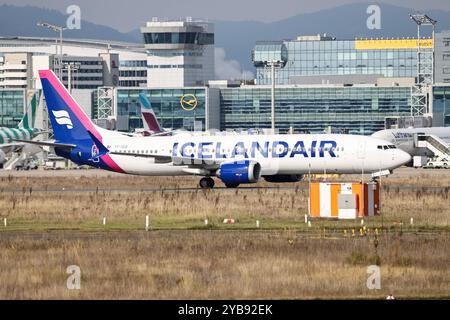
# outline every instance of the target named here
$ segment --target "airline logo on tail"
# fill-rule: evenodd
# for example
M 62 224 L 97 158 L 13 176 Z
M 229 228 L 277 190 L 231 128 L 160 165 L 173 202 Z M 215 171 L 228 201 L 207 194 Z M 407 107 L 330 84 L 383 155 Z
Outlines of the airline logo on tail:
M 73 124 L 71 120 L 68 112 L 64 110 L 56 111 L 51 110 L 55 118 L 56 122 L 60 125 L 66 125 L 67 129 L 71 129 L 73 128 Z
M 100 160 L 100 151 L 96 144 L 93 144 L 91 150 L 91 159 L 94 163 L 98 163 Z
M 142 109 L 141 109 L 143 120 L 144 128 L 146 131 L 150 131 L 153 133 L 161 133 L 164 131 L 161 127 L 158 122 L 155 114 L 151 106 L 151 104 L 147 97 L 146 97 L 145 93 L 140 93 L 139 98 Z

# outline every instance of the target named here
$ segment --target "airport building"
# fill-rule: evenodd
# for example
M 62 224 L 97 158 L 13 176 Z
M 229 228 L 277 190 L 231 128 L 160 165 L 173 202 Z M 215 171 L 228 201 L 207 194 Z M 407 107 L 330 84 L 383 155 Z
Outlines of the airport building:
M 220 126 L 219 93 L 218 89 L 203 87 L 186 87 L 177 89 L 159 88 L 133 89 L 122 88 L 118 88 L 115 94 L 117 97 L 117 129 L 124 131 L 133 131 L 134 129 L 143 127 L 139 97 L 140 92 L 146 94 L 159 121 L 164 128 L 183 129 L 191 131 L 201 131 L 213 129 L 218 129 Z
M 413 83 L 417 73 L 417 39 L 399 39 L 341 40 L 325 35 L 316 36 L 300 36 L 296 39 L 276 42 L 258 42 L 253 50 L 252 57 L 256 70 L 256 84 L 265 85 L 271 85 L 271 70 L 267 66 L 270 61 L 279 61 L 280 65 L 276 74 L 276 83 L 281 85 L 298 84 L 345 83 L 366 83 L 375 84 L 378 78 L 393 78 L 396 82 L 395 78 L 410 78 Z M 420 39 L 421 50 L 433 51 L 433 39 Z
M 215 80 L 214 67 L 214 24 L 201 21 L 195 21 L 188 17 L 185 21 L 162 21 L 154 17 L 151 22 L 147 22 L 146 26 L 141 28 L 147 53 L 147 86 L 153 88 L 163 87 L 176 88 L 195 86 L 205 86 L 209 80 Z
M 62 48 L 62 68 L 59 61 L 61 47 L 59 42 L 52 38 L 8 37 L 0 37 L 0 88 L 10 88 L 39 89 L 38 69 L 52 69 L 58 73 L 62 69 L 64 84 L 68 86 L 68 64 L 74 65 L 71 77 L 73 88 L 84 89 L 96 89 L 102 86 L 119 86 L 127 87 L 146 86 L 147 81 L 146 64 L 146 53 L 144 47 L 139 44 L 94 40 L 63 39 Z
M 26 104 L 26 97 L 24 89 L 10 89 L 6 90 L 4 89 L 0 89 L 0 127 L 15 127 L 22 119 L 24 111 L 24 107 Z
M 184 21 L 163 21 L 154 19 L 141 29 L 145 45 L 138 45 L 86 40 L 64 40 L 64 64 L 77 64 L 80 71 L 72 72 L 72 93 L 87 113 L 105 127 L 125 131 L 143 127 L 138 98 L 139 93 L 144 92 L 151 102 L 157 116 L 164 128 L 194 130 L 231 130 L 268 129 L 271 125 L 271 65 L 275 67 L 275 124 L 279 132 L 341 132 L 359 134 L 368 134 L 389 127 L 450 125 L 450 52 L 450 32 L 436 33 L 435 39 L 368 39 L 340 40 L 326 35 L 302 36 L 292 40 L 257 42 L 252 53 L 253 63 L 256 69 L 255 86 L 239 82 L 214 80 L 214 26 L 210 23 L 188 19 Z M 3 122 L 12 125 L 20 120 L 27 98 L 27 89 L 39 89 L 37 70 L 43 66 L 52 68 L 56 60 L 54 40 L 30 38 L 0 39 L 0 94 Z M 427 65 L 418 65 L 418 43 L 423 57 L 434 57 L 434 69 Z M 418 98 L 424 98 L 428 109 L 418 115 L 414 111 Z M 433 80 L 429 85 L 418 88 L 417 79 L 423 79 L 425 70 L 431 70 L 425 76 Z M 67 70 L 63 70 L 63 82 L 68 83 Z

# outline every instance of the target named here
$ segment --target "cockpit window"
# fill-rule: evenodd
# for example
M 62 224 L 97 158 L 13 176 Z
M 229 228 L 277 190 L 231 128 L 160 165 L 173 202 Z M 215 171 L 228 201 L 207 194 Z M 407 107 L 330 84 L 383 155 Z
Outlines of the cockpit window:
M 377 149 L 383 150 L 394 149 L 398 148 L 394 145 L 379 145 L 378 144 Z

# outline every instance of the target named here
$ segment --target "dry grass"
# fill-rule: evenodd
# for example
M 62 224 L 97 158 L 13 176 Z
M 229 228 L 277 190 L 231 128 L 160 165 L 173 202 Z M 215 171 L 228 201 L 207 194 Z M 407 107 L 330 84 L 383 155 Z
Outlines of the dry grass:
M 44 177 L 37 175 L 0 176 L 0 217 L 7 217 L 11 228 L 27 229 L 44 228 L 86 228 L 99 227 L 103 217 L 107 217 L 108 225 L 114 228 L 131 229 L 142 228 L 146 215 L 150 216 L 152 227 L 157 228 L 171 228 L 200 227 L 205 218 L 217 226 L 221 226 L 224 218 L 231 217 L 239 221 L 239 227 L 254 227 L 256 218 L 261 221 L 263 227 L 302 228 L 303 215 L 308 212 L 307 205 L 308 194 L 306 182 L 278 185 L 261 182 L 258 186 L 276 186 L 293 188 L 218 190 L 210 191 L 183 189 L 197 185 L 198 177 L 138 177 L 110 174 L 92 170 L 91 171 L 71 173 L 59 172 L 53 177 L 51 172 Z M 411 217 L 414 219 L 414 226 L 418 228 L 440 228 L 448 229 L 450 225 L 450 187 L 440 187 L 442 183 L 450 182 L 450 175 L 443 174 L 438 178 L 430 173 L 418 173 L 419 178 L 400 175 L 383 180 L 382 205 L 383 218 L 368 219 L 371 227 L 408 225 Z M 352 223 L 326 221 L 314 223 L 319 228 L 326 227 L 330 228 L 353 227 Z M 174 190 L 164 191 L 166 187 Z M 346 181 L 351 177 L 343 177 Z
M 0 241 L 2 252 L 0 282 L 0 299 L 54 299 L 58 298 L 75 299 L 155 299 L 290 298 L 383 298 L 392 292 L 396 297 L 439 298 L 450 297 L 450 275 L 448 271 L 450 242 L 449 236 L 381 236 L 376 253 L 372 237 L 349 239 L 312 239 L 292 232 L 200 231 L 160 231 L 147 233 L 104 233 L 100 239 L 95 234 L 85 233 L 76 235 L 54 232 L 39 240 L 3 237 Z M 381 265 L 381 290 L 367 290 L 367 265 L 373 264 L 376 255 Z M 73 264 L 80 266 L 82 275 L 81 290 L 67 290 L 66 285 L 66 267 Z
M 370 231 L 368 236 L 350 236 L 352 228 L 358 235 L 359 222 L 315 221 L 310 229 L 303 223 L 308 194 L 304 183 L 286 185 L 292 189 L 220 190 L 182 190 L 197 185 L 196 177 L 175 178 L 131 177 L 90 170 L 81 172 L 65 172 L 0 174 L 0 217 L 8 217 L 8 227 L 0 226 L 0 299 L 86 298 L 91 299 L 167 298 L 182 299 L 208 298 L 383 298 L 391 292 L 397 297 L 450 297 L 450 254 L 450 176 L 447 171 L 421 171 L 412 176 L 402 173 L 383 180 L 383 216 L 365 220 Z M 66 267 L 73 264 L 80 265 L 82 272 L 82 290 L 66 290 Z M 367 265 L 380 262 L 382 274 L 382 290 L 367 290 Z M 152 231 L 143 233 L 144 215 L 150 215 Z M 374 245 L 374 228 L 381 227 L 378 249 Z M 222 218 L 231 217 L 239 221 L 234 225 L 222 225 Z M 263 230 L 255 230 L 255 219 L 260 219 Z M 100 224 L 105 215 L 108 221 L 106 228 Z M 211 224 L 205 228 L 203 221 L 206 217 Z M 409 226 L 410 217 L 414 217 L 414 226 Z M 347 176 L 339 179 L 359 179 Z M 47 231 L 53 229 L 65 229 L 65 231 Z M 174 191 L 162 191 L 165 187 Z M 151 188 L 155 191 L 141 191 Z

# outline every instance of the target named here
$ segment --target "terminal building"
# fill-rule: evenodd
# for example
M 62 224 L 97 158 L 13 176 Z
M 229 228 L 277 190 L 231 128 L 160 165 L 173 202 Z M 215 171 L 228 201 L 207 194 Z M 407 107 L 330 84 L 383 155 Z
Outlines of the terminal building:
M 0 88 L 12 88 L 35 89 L 40 87 L 37 71 L 44 68 L 56 70 L 62 69 L 64 85 L 68 86 L 67 64 L 73 63 L 79 67 L 73 69 L 72 80 L 73 88 L 82 89 L 95 89 L 102 86 L 147 86 L 146 59 L 146 53 L 144 47 L 138 44 L 92 40 L 64 39 L 62 46 L 62 66 L 60 66 L 60 43 L 51 38 L 10 37 L 0 37 Z
M 277 70 L 276 83 L 281 85 L 298 84 L 352 83 L 350 84 L 366 83 L 375 84 L 379 78 L 390 78 L 392 83 L 398 78 L 409 78 L 412 83 L 417 75 L 417 39 L 402 39 L 340 40 L 324 35 L 315 36 L 301 36 L 294 40 L 274 42 L 258 42 L 253 51 L 253 62 L 256 68 L 256 84 L 265 85 L 270 85 L 272 80 L 270 70 L 266 63 L 274 60 L 281 62 L 282 66 Z M 420 39 L 421 50 L 433 51 L 433 39 Z
M 370 134 L 386 127 L 425 126 L 450 126 L 450 32 L 438 32 L 434 39 L 365 39 L 341 40 L 327 35 L 301 36 L 291 40 L 264 42 L 257 42 L 251 55 L 256 71 L 255 84 L 251 85 L 237 81 L 214 81 L 214 26 L 210 23 L 188 19 L 184 21 L 165 21 L 154 19 L 141 28 L 144 43 L 137 45 L 80 40 L 64 40 L 65 62 L 78 62 L 86 71 L 76 79 L 72 79 L 74 96 L 90 116 L 108 128 L 124 131 L 132 131 L 143 127 L 138 96 L 142 92 L 146 94 L 159 120 L 164 128 L 194 130 L 230 130 L 267 129 L 271 127 L 271 63 L 275 69 L 275 124 L 280 132 L 312 133 L 331 132 L 361 134 Z M 0 86 L 0 120 L 8 126 L 12 126 L 20 120 L 27 98 L 27 90 L 40 90 L 34 67 L 20 69 L 22 73 L 13 76 L 21 79 L 13 80 L 12 69 L 2 68 L 10 63 L 9 54 L 23 54 L 26 66 L 42 59 L 51 66 L 55 45 L 51 40 L 17 38 L 0 40 Z M 422 57 L 432 57 L 432 67 L 425 65 L 432 80 L 418 95 L 418 79 L 424 77 L 424 64 L 419 67 L 418 54 L 420 48 Z M 422 113 L 414 111 L 419 97 L 426 97 L 426 110 Z M 68 82 L 67 73 L 63 73 L 63 81 Z

